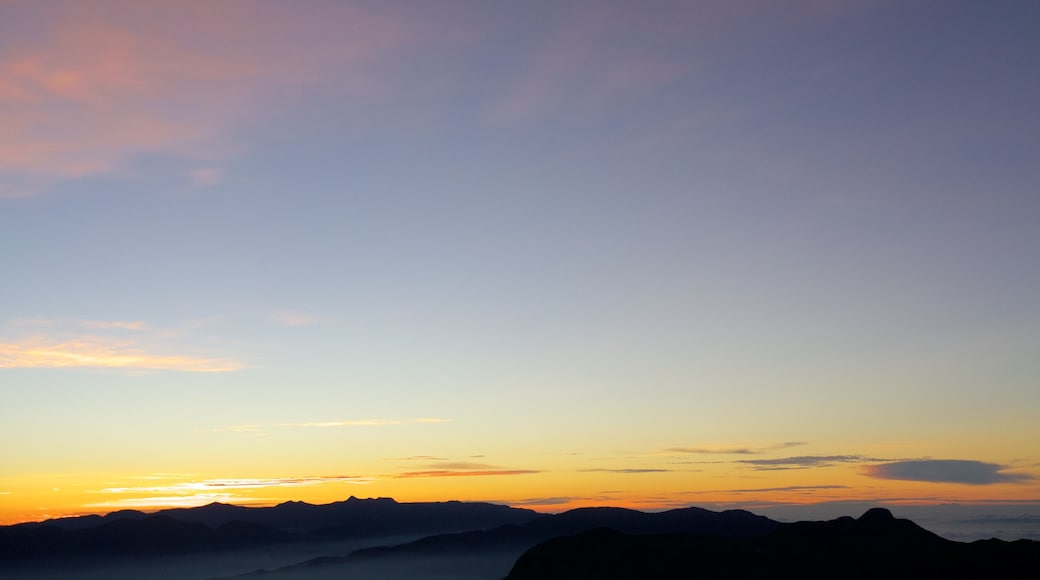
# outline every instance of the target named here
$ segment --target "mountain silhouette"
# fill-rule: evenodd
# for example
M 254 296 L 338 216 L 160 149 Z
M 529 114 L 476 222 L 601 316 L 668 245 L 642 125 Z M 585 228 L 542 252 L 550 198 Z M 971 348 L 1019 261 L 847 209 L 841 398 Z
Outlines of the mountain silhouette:
M 459 502 L 399 503 L 390 498 L 360 499 L 352 497 L 347 500 L 323 505 L 289 502 L 266 508 L 246 507 L 215 503 L 200 507 L 169 509 L 150 514 L 134 511 L 123 511 L 101 516 L 74 517 L 0 527 L 0 562 L 31 559 L 56 559 L 87 556 L 99 557 L 191 553 L 279 543 L 354 538 L 413 536 L 498 527 L 505 524 L 525 523 L 543 516 L 533 511 L 494 504 Z
M 903 578 L 948 577 L 953 578 L 1018 577 L 1035 572 L 1040 562 L 1040 543 L 1025 541 L 1008 542 L 989 540 L 965 544 L 944 539 L 907 520 L 894 518 L 888 510 L 875 507 L 856 519 L 845 517 L 830 521 L 781 524 L 765 535 L 741 538 L 686 534 L 662 534 L 640 535 L 602 528 L 545 541 L 521 555 L 506 580 L 604 579 L 756 578 L 782 576 L 805 578 Z
M 150 514 L 132 510 L 0 527 L 0 577 L 118 578 L 139 577 L 138 570 L 147 568 L 150 577 L 173 577 L 164 562 L 176 561 L 219 572 L 178 576 L 195 579 L 223 574 L 225 578 L 418 578 L 437 568 L 440 577 L 529 579 L 580 578 L 745 578 L 786 575 L 804 578 L 1021 577 L 1040 568 L 1040 543 L 1026 540 L 1011 542 L 992 540 L 964 543 L 947 540 L 881 508 L 870 509 L 858 518 L 843 517 L 827 521 L 782 523 L 742 510 L 716 512 L 696 507 L 653 513 L 621 508 L 581 508 L 553 515 L 493 504 L 458 502 L 400 503 L 388 498 L 352 499 L 321 505 L 293 501 L 265 508 L 220 504 L 164 510 Z M 111 567 L 120 567 L 122 574 L 105 575 Z M 266 558 L 279 549 L 284 556 Z

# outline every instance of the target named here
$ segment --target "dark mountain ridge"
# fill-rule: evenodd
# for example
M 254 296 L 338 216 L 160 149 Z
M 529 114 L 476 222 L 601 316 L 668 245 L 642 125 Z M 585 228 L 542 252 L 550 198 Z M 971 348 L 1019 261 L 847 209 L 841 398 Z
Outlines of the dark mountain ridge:
M 247 507 L 216 503 L 194 508 L 167 509 L 151 514 L 129 510 L 101 516 L 82 516 L 0 527 L 0 561 L 35 559 L 55 559 L 84 556 L 100 557 L 186 553 L 218 550 L 287 542 L 435 534 L 497 527 L 502 525 L 526 523 L 543 516 L 534 511 L 487 503 L 448 502 L 400 503 L 388 498 L 362 499 L 352 497 L 347 500 L 323 505 L 289 502 L 270 507 Z
M 968 544 L 946 540 L 908 520 L 894 518 L 888 510 L 875 507 L 856 519 L 847 516 L 830 521 L 786 523 L 763 535 L 740 538 L 693 534 L 633 534 L 604 527 L 546 541 L 525 552 L 516 562 L 506 580 L 610 579 L 753 578 L 789 576 L 803 578 L 902 578 L 947 577 L 951 578 L 1026 577 L 1035 574 L 1040 562 L 1040 543 L 1021 540 L 1012 543 L 989 539 Z
M 695 507 L 650 513 L 621 508 L 582 508 L 552 515 L 492 504 L 456 502 L 400 503 L 388 498 L 353 499 L 322 505 L 288 502 L 264 509 L 215 503 L 196 508 L 169 509 L 150 514 L 132 510 L 0 527 L 0 577 L 5 569 L 29 570 L 64 563 L 69 571 L 84 563 L 136 562 L 174 555 L 211 554 L 221 560 L 233 551 L 280 546 L 325 546 L 328 540 L 363 538 L 364 542 L 344 552 L 314 550 L 289 567 L 277 562 L 268 573 L 253 566 L 254 574 L 272 578 L 347 577 L 360 570 L 376 570 L 399 565 L 425 566 L 435 562 L 471 570 L 476 557 L 484 559 L 488 577 L 531 578 L 625 578 L 760 577 L 788 572 L 799 577 L 903 578 L 942 575 L 952 577 L 1025 576 L 1023 571 L 1040 569 L 1040 543 L 1026 540 L 1011 542 L 988 540 L 968 544 L 946 540 L 908 520 L 896 519 L 886 509 L 871 509 L 858 518 L 782 523 L 742 510 L 717 512 Z M 356 548 L 422 537 L 418 540 L 375 548 Z

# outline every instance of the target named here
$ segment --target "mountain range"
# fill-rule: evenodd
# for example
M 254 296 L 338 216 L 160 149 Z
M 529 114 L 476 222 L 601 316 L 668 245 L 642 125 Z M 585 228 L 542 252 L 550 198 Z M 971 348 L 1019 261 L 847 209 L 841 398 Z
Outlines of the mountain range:
M 513 580 L 568 578 L 741 578 L 783 573 L 802 577 L 903 578 L 942 575 L 954 577 L 1026 576 L 1040 568 L 1040 542 L 988 540 L 964 543 L 947 540 L 881 508 L 871 509 L 858 518 L 844 517 L 829 521 L 782 523 L 740 509 L 718 512 L 693 507 L 653 513 L 620 508 L 583 508 L 552 515 L 494 504 L 461 502 L 400 503 L 390 499 L 352 499 L 323 505 L 289 502 L 261 509 L 216 503 L 196 508 L 171 509 L 149 514 L 132 510 L 0 527 L 0 576 L 16 578 L 132 578 L 138 570 L 171 578 L 261 578 L 265 580 L 328 578 L 506 578 Z M 221 566 L 197 565 L 177 576 L 161 567 L 173 557 L 186 561 L 222 562 Z M 272 554 L 292 547 L 283 558 L 254 558 L 254 554 Z M 122 574 L 105 572 L 118 563 Z

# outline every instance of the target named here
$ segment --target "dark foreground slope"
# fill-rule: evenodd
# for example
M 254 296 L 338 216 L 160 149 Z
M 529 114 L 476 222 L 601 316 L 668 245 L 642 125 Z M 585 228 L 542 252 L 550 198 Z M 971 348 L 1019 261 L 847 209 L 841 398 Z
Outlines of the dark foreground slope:
M 595 508 L 579 508 L 555 515 L 542 517 L 521 525 L 508 525 L 492 529 L 431 536 L 406 544 L 384 548 L 373 548 L 356 552 L 351 558 L 360 558 L 509 549 L 517 547 L 525 550 L 545 540 L 602 527 L 632 534 L 656 534 L 679 533 L 707 535 L 728 538 L 749 538 L 764 535 L 776 529 L 782 524 L 743 510 L 730 510 L 719 512 L 693 507 L 650 513 L 623 508 L 599 507 Z
M 988 540 L 966 544 L 946 540 L 906 520 L 895 519 L 886 509 L 872 509 L 858 519 L 845 517 L 830 521 L 782 524 L 766 535 L 748 538 L 733 538 L 693 534 L 665 534 L 637 535 L 604 528 L 542 542 L 519 557 L 507 580 L 599 579 L 754 578 L 786 576 L 804 578 L 948 578 L 1033 577 L 1040 568 L 1040 543 L 1027 541 L 1007 542 Z

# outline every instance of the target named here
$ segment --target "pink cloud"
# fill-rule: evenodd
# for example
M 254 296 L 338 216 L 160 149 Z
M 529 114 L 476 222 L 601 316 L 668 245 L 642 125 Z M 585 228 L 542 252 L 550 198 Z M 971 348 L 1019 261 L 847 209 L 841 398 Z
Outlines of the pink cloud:
M 10 36 L 0 44 L 0 184 L 0 196 L 20 194 L 60 180 L 115 173 L 131 173 L 132 159 L 143 154 L 171 155 L 188 160 L 198 168 L 185 178 L 198 185 L 214 184 L 222 174 L 219 164 L 238 149 L 233 132 L 262 113 L 276 108 L 288 87 L 309 84 L 349 95 L 365 95 L 378 91 L 378 60 L 410 38 L 410 29 L 394 14 L 338 4 L 309 6 L 307 10 L 294 10 L 285 4 L 231 0 L 220 2 L 108 2 L 71 3 L 56 11 L 34 3 L 15 4 L 12 13 L 33 32 Z

